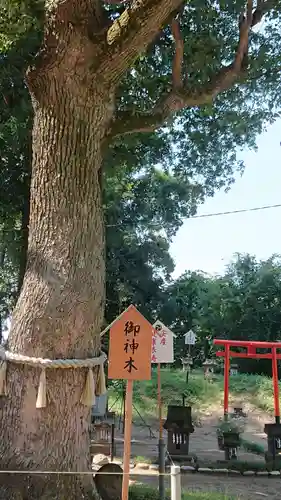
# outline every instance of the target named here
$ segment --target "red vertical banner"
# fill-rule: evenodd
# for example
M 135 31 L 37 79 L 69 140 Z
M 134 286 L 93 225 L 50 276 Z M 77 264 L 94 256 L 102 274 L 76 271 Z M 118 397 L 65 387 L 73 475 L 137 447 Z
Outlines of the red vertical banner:
M 279 395 L 278 374 L 277 357 L 276 348 L 272 346 L 272 369 L 273 381 L 274 399 L 274 403 L 275 417 L 276 423 L 280 423 L 280 414 L 279 399 Z

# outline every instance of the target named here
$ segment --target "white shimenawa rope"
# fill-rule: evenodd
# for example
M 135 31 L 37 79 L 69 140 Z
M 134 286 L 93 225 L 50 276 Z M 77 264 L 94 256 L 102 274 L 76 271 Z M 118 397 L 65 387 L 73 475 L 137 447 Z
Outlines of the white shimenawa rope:
M 88 368 L 85 385 L 80 400 L 85 406 L 93 406 L 95 402 L 95 395 L 103 395 L 106 391 L 106 387 L 104 369 L 104 364 L 107 359 L 106 353 L 102 353 L 99 357 L 84 359 L 55 359 L 55 360 L 31 357 L 26 356 L 7 351 L 0 345 L 0 396 L 8 395 L 7 382 L 7 364 L 8 362 L 41 368 L 38 391 L 37 395 L 36 408 L 43 408 L 47 406 L 47 394 L 46 369 L 67 369 Z M 96 383 L 93 371 L 93 367 L 97 367 L 96 374 Z

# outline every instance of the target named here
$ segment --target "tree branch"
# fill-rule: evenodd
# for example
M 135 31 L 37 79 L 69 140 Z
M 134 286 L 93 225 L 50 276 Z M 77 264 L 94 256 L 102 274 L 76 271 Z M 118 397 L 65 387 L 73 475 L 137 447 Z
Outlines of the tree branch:
M 182 72 L 182 68 L 184 53 L 184 44 L 183 40 L 181 36 L 179 21 L 174 19 L 171 25 L 171 29 L 175 43 L 175 54 L 173 64 L 172 76 L 173 78 L 173 89 L 179 89 L 183 87 Z
M 183 4 L 184 0 L 132 0 L 131 4 L 124 11 L 113 23 L 107 31 L 106 42 L 106 46 L 101 59 L 101 71 L 103 75 L 109 72 L 109 77 L 113 82 L 118 82 L 123 74 L 130 68 L 138 56 L 145 51 L 147 47 L 166 24 L 172 13 L 176 13 L 178 8 Z
M 265 14 L 272 9 L 277 2 L 275 1 L 277 0 L 257 0 L 257 6 L 254 12 L 253 13 L 252 26 L 254 26 L 260 22 Z
M 243 65 L 244 59 L 247 55 L 250 29 L 261 20 L 263 16 L 269 9 L 269 2 L 272 8 L 272 2 L 267 1 L 259 3 L 257 9 L 253 12 L 253 0 L 247 0 L 246 13 L 240 20 L 238 48 L 232 63 L 224 67 L 206 84 L 192 91 L 182 85 L 182 70 L 183 44 L 180 33 L 178 21 L 172 22 L 172 32 L 175 44 L 175 53 L 173 67 L 173 85 L 171 91 L 167 94 L 162 96 L 152 111 L 145 114 L 136 111 L 130 112 L 128 111 L 119 113 L 114 121 L 108 134 L 110 138 L 133 133 L 146 132 L 151 132 L 164 125 L 168 118 L 174 113 L 185 108 L 200 106 L 212 103 L 218 94 L 229 89 L 237 80 L 242 75 L 244 70 Z

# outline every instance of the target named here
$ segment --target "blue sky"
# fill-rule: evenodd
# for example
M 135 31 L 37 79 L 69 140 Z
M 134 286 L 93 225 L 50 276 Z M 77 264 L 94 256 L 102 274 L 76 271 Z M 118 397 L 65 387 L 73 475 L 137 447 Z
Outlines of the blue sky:
M 261 211 L 246 213 L 186 220 L 174 239 L 170 249 L 176 265 L 174 276 L 176 277 L 186 270 L 202 270 L 211 274 L 222 273 L 226 264 L 231 260 L 235 252 L 255 254 L 258 259 L 266 259 L 274 253 L 281 253 L 281 207 Z M 228 193 L 221 191 L 199 208 L 198 214 L 234 210 L 281 203 L 281 119 L 258 138 L 258 152 L 247 151 L 240 155 L 245 162 L 246 166 L 243 176 L 238 175 L 235 183 Z

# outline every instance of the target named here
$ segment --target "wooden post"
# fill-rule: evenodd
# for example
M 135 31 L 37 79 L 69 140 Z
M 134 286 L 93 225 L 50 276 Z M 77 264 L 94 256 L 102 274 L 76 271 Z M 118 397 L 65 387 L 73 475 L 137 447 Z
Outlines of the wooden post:
M 181 500 L 181 475 L 181 471 L 180 466 L 176 466 L 175 465 L 171 466 L 171 500 Z
M 158 408 L 159 428 L 159 439 L 161 439 L 163 438 L 163 434 L 162 415 L 162 409 L 161 390 L 161 367 L 160 363 L 159 362 L 157 366 L 157 370 L 158 390 Z
M 132 418 L 133 388 L 133 380 L 151 380 L 151 364 L 152 342 L 153 327 L 139 312 L 132 304 L 118 317 L 118 321 L 113 322 L 110 331 L 109 357 L 108 360 L 108 378 L 111 379 L 127 381 L 124 409 L 125 407 L 124 423 L 125 421 L 124 438 L 123 471 L 122 494 L 122 500 L 128 500 L 131 448 Z
M 115 423 L 112 423 L 111 426 L 111 461 L 112 463 L 114 459 L 115 447 Z
M 125 403 L 125 422 L 126 420 L 125 426 L 124 443 L 123 466 L 123 471 L 122 496 L 122 500 L 128 500 L 129 488 L 130 459 L 131 453 L 131 439 L 132 417 L 132 408 L 133 386 L 133 381 L 128 379 L 127 384 Z
M 158 450 L 159 472 L 159 494 L 160 500 L 165 500 L 165 444 L 163 438 L 162 408 L 161 387 L 161 366 L 158 362 L 157 368 L 158 390 L 158 405 L 159 427 L 159 435 Z
M 126 390 L 124 382 L 123 381 L 122 390 L 122 409 L 123 415 L 122 432 L 123 436 L 125 432 L 125 423 L 126 415 L 125 417 L 126 411 L 126 406 L 125 402 L 126 398 Z
M 187 367 L 186 380 L 187 385 L 189 381 L 189 377 L 191 369 L 191 365 L 189 363 Z M 190 361 L 191 359 L 191 344 L 189 344 L 188 349 L 188 357 Z

